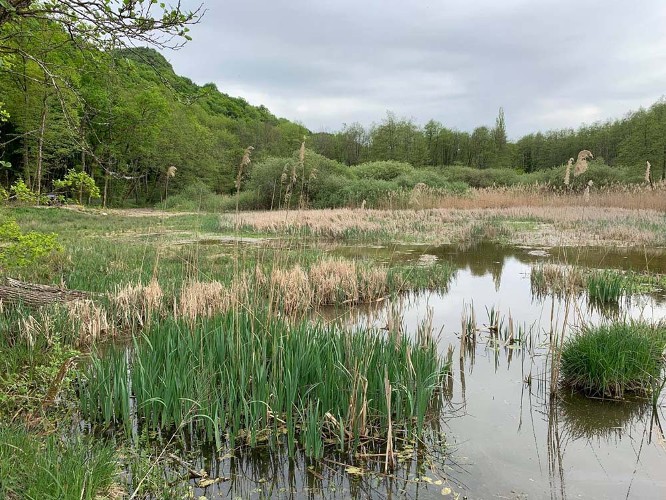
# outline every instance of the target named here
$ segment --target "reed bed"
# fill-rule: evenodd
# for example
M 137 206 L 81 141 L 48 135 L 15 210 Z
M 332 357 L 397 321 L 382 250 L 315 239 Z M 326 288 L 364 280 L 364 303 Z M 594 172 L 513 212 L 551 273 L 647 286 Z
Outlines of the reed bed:
M 578 294 L 586 292 L 591 305 L 599 306 L 618 305 L 621 298 L 629 298 L 634 292 L 647 291 L 655 288 L 653 284 L 654 279 L 650 276 L 624 272 L 610 269 L 600 270 L 593 270 L 576 266 L 549 264 L 545 264 L 532 267 L 530 275 L 532 293 L 539 299 L 550 293 L 561 298 L 569 293 Z
M 252 315 L 233 311 L 193 323 L 169 318 L 152 324 L 141 338 L 135 337 L 132 350 L 115 346 L 102 355 L 93 356 L 80 390 L 81 409 L 86 419 L 109 426 L 120 425 L 130 434 L 135 421 L 148 429 L 162 432 L 175 429 L 186 429 L 221 448 L 224 441 L 233 448 L 239 441 L 254 446 L 268 435 L 277 438 L 284 435 L 291 454 L 300 443 L 309 455 L 320 457 L 325 446 L 334 446 L 341 450 L 355 449 L 362 444 L 387 442 L 389 425 L 394 436 L 419 437 L 429 417 L 437 412 L 441 384 L 447 368 L 439 356 L 430 332 L 421 332 L 415 343 L 401 336 L 388 337 L 372 331 L 350 333 L 331 326 L 326 327 L 304 322 L 290 324 L 254 310 Z
M 507 239 L 513 243 L 541 246 L 578 246 L 611 245 L 615 246 L 658 245 L 666 241 L 663 225 L 663 212 L 649 208 L 641 210 L 590 205 L 531 205 L 527 203 L 517 205 L 513 204 L 506 207 L 482 208 L 472 203 L 469 208 L 440 208 L 420 210 L 383 210 L 349 209 L 255 212 L 243 212 L 238 217 L 240 226 L 246 231 L 282 236 L 328 238 L 339 240 L 397 241 L 441 244 L 463 242 L 480 229 L 488 228 L 490 233 L 481 235 L 486 238 Z M 223 214 L 220 218 L 220 230 L 230 230 L 234 228 L 236 218 Z
M 562 347 L 560 372 L 563 385 L 586 395 L 599 397 L 622 398 L 628 393 L 650 395 L 654 387 L 660 383 L 662 370 L 664 365 L 664 349 L 666 349 L 666 326 L 662 324 L 653 325 L 641 322 L 616 322 L 594 327 L 585 327 L 577 334 L 566 339 Z

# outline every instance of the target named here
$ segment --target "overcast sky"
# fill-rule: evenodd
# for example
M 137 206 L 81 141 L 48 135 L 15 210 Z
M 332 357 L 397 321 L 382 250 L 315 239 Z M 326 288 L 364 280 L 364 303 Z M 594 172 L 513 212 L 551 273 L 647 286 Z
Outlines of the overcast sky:
M 288 0 L 203 0 L 207 12 L 200 24 L 192 28 L 193 41 L 179 51 L 165 53 L 177 72 L 201 84 L 213 81 L 221 91 L 267 107 L 275 114 L 301 123 L 313 131 L 336 131 L 345 123 L 357 121 L 365 125 L 381 121 L 389 110 L 424 125 L 431 117 L 449 127 L 470 131 L 478 125 L 492 126 L 500 106 L 504 107 L 509 137 L 516 138 L 533 131 L 572 127 L 625 115 L 629 111 L 648 106 L 666 93 L 666 2 L 662 0 Z M 188 6 L 202 2 L 183 0 Z

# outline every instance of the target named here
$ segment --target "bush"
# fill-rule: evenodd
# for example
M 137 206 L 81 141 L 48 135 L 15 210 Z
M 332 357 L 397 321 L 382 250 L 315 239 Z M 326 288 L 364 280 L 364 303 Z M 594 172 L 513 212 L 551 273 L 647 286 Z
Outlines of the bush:
M 37 195 L 29 189 L 25 183 L 22 179 L 18 179 L 10 188 L 10 196 L 18 202 L 24 204 L 37 204 Z
M 383 180 L 362 179 L 348 182 L 343 188 L 340 195 L 344 200 L 344 205 L 349 206 L 362 206 L 364 201 L 369 207 L 376 206 L 378 202 L 387 196 L 391 192 L 397 191 L 399 189 L 396 183 Z
M 305 154 L 304 165 L 300 167 L 297 153 L 291 158 L 270 157 L 252 166 L 246 186 L 246 190 L 254 192 L 256 203 L 255 208 L 275 208 L 286 204 L 286 193 L 290 192 L 289 202 L 290 206 L 298 206 L 301 201 L 307 204 L 317 204 L 317 199 L 327 184 L 327 179 L 332 176 L 351 178 L 352 174 L 347 166 L 306 149 Z
M 97 187 L 93 178 L 85 172 L 70 169 L 63 179 L 54 181 L 54 188 L 60 190 L 66 191 L 72 199 L 76 199 L 79 204 L 83 204 L 84 197 L 89 199 L 97 199 L 101 198 L 101 194 L 99 188 Z
M 412 176 L 416 170 L 411 164 L 397 161 L 377 161 L 360 164 L 352 169 L 358 178 L 365 179 L 390 181 L 395 179 L 400 176 Z
M 45 233 L 33 232 L 23 233 L 18 225 L 14 220 L 5 218 L 0 218 L 0 269 L 16 269 L 31 266 L 35 264 L 39 264 L 54 253 L 62 251 L 62 247 L 57 242 L 57 235 L 54 233 Z
M 484 188 L 494 186 L 510 186 L 519 182 L 520 174 L 514 170 L 497 168 L 480 169 L 469 167 L 452 166 L 442 168 L 442 175 L 450 182 L 461 182 L 475 188 Z
M 563 384 L 588 396 L 622 398 L 627 391 L 642 394 L 650 394 L 660 376 L 664 361 L 663 352 L 666 345 L 666 325 L 651 325 L 639 322 L 617 322 L 610 324 L 586 328 L 565 342 L 561 358 L 561 373 Z

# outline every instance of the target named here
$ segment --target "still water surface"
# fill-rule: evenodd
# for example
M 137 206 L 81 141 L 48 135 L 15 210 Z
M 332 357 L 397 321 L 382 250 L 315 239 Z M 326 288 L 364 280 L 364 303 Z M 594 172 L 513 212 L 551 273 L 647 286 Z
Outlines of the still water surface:
M 536 298 L 531 291 L 530 272 L 533 265 L 541 262 L 574 263 L 590 267 L 666 272 L 666 259 L 660 250 L 556 249 L 538 250 L 481 245 L 463 252 L 450 247 L 337 247 L 332 254 L 387 262 L 438 259 L 450 261 L 458 270 L 447 292 L 403 296 L 396 301 L 348 311 L 330 310 L 322 312 L 322 319 L 336 318 L 348 324 L 381 330 L 398 309 L 405 334 L 414 333 L 421 322 L 430 318 L 443 356 L 453 345 L 453 372 L 439 429 L 446 437 L 446 452 L 427 459 L 417 455 L 388 478 L 376 473 L 348 474 L 339 457 L 327 456 L 323 462 L 311 463 L 304 458 L 291 462 L 278 453 L 257 449 L 231 459 L 209 450 L 200 455 L 197 464 L 217 476 L 231 479 L 205 488 L 195 488 L 195 496 L 243 498 L 456 498 L 485 499 L 510 498 L 666 499 L 666 443 L 656 420 L 665 421 L 666 395 L 661 395 L 656 413 L 647 401 L 608 402 L 588 399 L 565 392 L 551 405 L 546 383 L 548 334 L 552 331 L 573 330 L 585 323 L 599 323 L 611 313 L 657 321 L 666 318 L 666 301 L 663 295 L 637 296 L 611 312 L 590 308 L 584 296 L 578 297 L 566 313 L 565 301 L 551 296 Z M 495 340 L 487 328 L 490 310 L 498 311 L 506 326 L 510 315 L 517 336 L 520 330 L 524 343 L 520 349 Z M 460 360 L 461 312 L 473 306 L 480 332 L 476 346 Z M 438 431 L 432 439 L 441 443 Z M 371 470 L 373 464 L 361 464 Z

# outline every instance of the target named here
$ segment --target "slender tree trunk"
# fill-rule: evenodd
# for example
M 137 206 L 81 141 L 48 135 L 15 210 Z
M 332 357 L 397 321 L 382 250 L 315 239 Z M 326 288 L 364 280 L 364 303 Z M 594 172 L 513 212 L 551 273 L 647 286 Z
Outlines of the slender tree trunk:
M 104 184 L 103 201 L 103 208 L 107 208 L 107 196 L 108 192 L 109 176 L 108 172 L 105 169 L 105 180 Z
M 43 146 L 45 129 L 47 113 L 47 97 L 45 93 L 42 105 L 42 110 L 39 134 L 38 143 L 38 156 L 37 165 L 36 186 L 37 196 L 38 198 L 37 203 L 39 204 L 40 200 L 39 199 L 41 195 L 42 168 L 43 164 Z
M 25 58 L 23 58 L 23 79 L 21 83 L 22 87 L 24 107 L 23 112 L 23 133 L 25 134 L 28 130 L 28 113 L 30 108 L 29 105 L 29 96 L 27 86 L 27 80 L 25 76 L 27 71 Z M 28 136 L 24 136 L 22 141 L 23 145 L 22 157 L 24 174 L 26 183 L 29 188 L 31 187 L 31 180 L 29 155 Z

